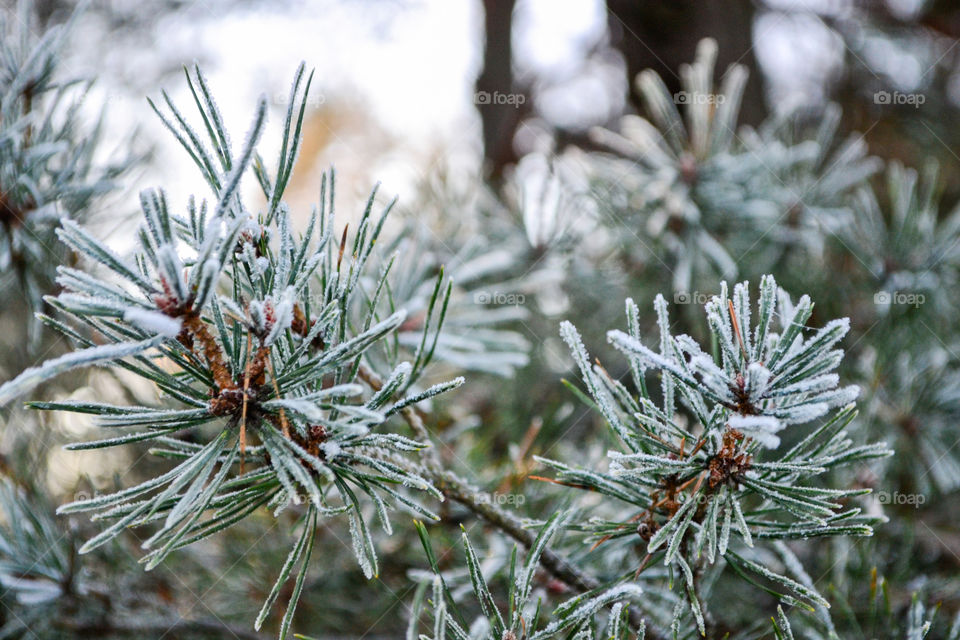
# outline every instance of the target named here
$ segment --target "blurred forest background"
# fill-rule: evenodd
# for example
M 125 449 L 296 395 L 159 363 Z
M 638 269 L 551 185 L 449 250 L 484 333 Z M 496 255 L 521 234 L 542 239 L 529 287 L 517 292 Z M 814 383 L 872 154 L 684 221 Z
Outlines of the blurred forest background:
M 809 293 L 817 304 L 814 321 L 849 315 L 853 324 L 842 379 L 864 386 L 857 437 L 888 441 L 898 452 L 891 461 L 863 467 L 855 481 L 886 495 L 913 498 L 878 504 L 890 519 L 870 541 L 832 541 L 806 551 L 815 583 L 833 597 L 847 637 L 869 637 L 862 616 L 873 615 L 875 637 L 886 637 L 873 609 L 879 579 L 891 620 L 901 620 L 914 594 L 948 621 L 960 607 L 960 430 L 957 227 L 945 223 L 960 195 L 960 5 L 949 0 L 270 0 L 93 0 L 76 16 L 59 61 L 61 75 L 93 79 L 80 115 L 92 123 L 105 105 L 97 162 L 123 161 L 113 189 L 88 203 L 83 221 L 120 254 L 131 246 L 140 189 L 162 185 L 177 208 L 207 188 L 175 140 L 159 123 L 147 103 L 165 89 L 177 104 L 190 99 L 181 68 L 199 61 L 233 131 L 244 131 L 256 95 L 268 94 L 271 124 L 283 120 L 291 74 L 301 60 L 317 72 L 307 104 L 303 146 L 286 199 L 302 224 L 318 194 L 321 171 L 337 166 L 339 215 L 359 216 L 371 185 L 380 181 L 383 203 L 398 194 L 401 217 L 391 222 L 431 249 L 404 254 L 402 268 L 421 276 L 446 264 L 459 288 L 436 377 L 464 374 L 469 384 L 435 403 L 443 459 L 523 516 L 535 517 L 570 504 L 572 498 L 526 476 L 537 472 L 532 454 L 582 462 L 602 459 L 609 444 L 601 419 L 562 382 L 579 379 L 556 327 L 565 318 L 579 326 L 590 354 L 618 363 L 603 334 L 623 324 L 623 298 L 632 297 L 644 311 L 644 332 L 655 336 L 651 302 L 657 292 L 676 305 L 677 333 L 707 334 L 696 308 L 718 291 L 720 278 L 757 281 L 768 271 L 793 294 Z M 158 637 L 173 624 L 172 637 L 262 637 L 249 631 L 249 619 L 271 584 L 291 542 L 278 530 L 250 521 L 175 557 L 148 575 L 139 570 L 135 539 L 78 561 L 72 552 L 91 524 L 52 516 L 53 505 L 114 486 L 127 486 L 142 471 L 144 448 L 67 453 L 60 444 L 101 436 L 77 415 L 41 414 L 17 408 L 0 415 L 2 466 L 12 479 L 7 512 L 17 493 L 48 508 L 66 579 L 82 573 L 96 597 L 60 600 L 54 617 L 19 593 L 16 578 L 30 571 L 5 561 L 0 633 L 16 637 L 129 637 Z M 725 192 L 694 191 L 718 170 L 703 157 L 680 158 L 674 182 L 624 149 L 624 116 L 651 113 L 634 78 L 652 68 L 682 111 L 684 69 L 707 37 L 717 41 L 716 85 L 731 64 L 749 71 L 738 116 L 741 200 L 763 199 L 771 214 L 717 204 Z M 314 637 L 396 638 L 405 630 L 410 573 L 425 566 L 414 535 L 378 539 L 384 571 L 367 584 L 332 524 L 321 526 L 316 555 L 322 565 L 307 585 L 295 628 Z M 64 343 L 33 324 L 30 299 L 12 266 L 5 270 L 0 308 L 0 381 L 67 349 Z M 155 391 L 111 369 L 95 369 L 44 385 L 39 397 L 107 398 L 149 405 Z M 37 0 L 35 31 L 65 22 L 77 8 L 73 1 Z M 674 214 L 669 193 L 651 205 L 652 191 L 680 185 L 701 215 Z M 32 636 L 33 614 L 62 621 L 57 630 Z M 768 632 L 730 613 L 729 629 L 763 637 Z M 820 145 L 809 159 L 780 161 L 805 141 Z M 886 304 L 878 294 L 922 295 L 922 304 Z M 155 630 L 127 626 L 118 611 L 155 622 Z M 491 534 L 482 544 L 502 561 L 506 545 Z M 262 144 L 276 147 L 279 127 L 271 127 Z M 12 555 L 18 542 L 7 537 L 0 553 Z M 7 20 L 17 19 L 14 3 L 2 3 Z

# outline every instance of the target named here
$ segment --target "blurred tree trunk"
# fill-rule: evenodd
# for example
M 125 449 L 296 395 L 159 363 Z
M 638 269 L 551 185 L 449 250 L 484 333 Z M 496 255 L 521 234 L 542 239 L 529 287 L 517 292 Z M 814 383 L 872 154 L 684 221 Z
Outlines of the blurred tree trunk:
M 513 82 L 511 37 L 513 13 L 516 0 L 483 0 L 485 33 L 485 41 L 483 49 L 483 69 L 475 84 L 476 92 L 474 98 L 482 123 L 485 177 L 494 185 L 499 182 L 505 168 L 517 160 L 512 142 L 521 112 L 512 104 L 495 104 L 492 98 L 495 93 L 505 94 L 514 92 Z
M 650 68 L 659 73 L 672 93 L 680 90 L 679 67 L 693 60 L 697 42 L 704 37 L 711 36 L 719 42 L 718 73 L 722 75 L 730 63 L 744 64 L 751 74 L 741 109 L 741 122 L 751 124 L 759 123 L 766 113 L 762 80 L 753 51 L 752 26 L 755 10 L 751 0 L 606 0 L 611 43 L 623 56 L 626 63 L 630 102 L 639 113 L 643 109 L 632 80 L 643 69 Z M 518 93 L 524 90 L 514 85 L 511 38 L 515 0 L 483 0 L 485 37 L 483 52 L 483 68 L 475 83 L 475 99 L 482 125 L 485 178 L 493 185 L 499 185 L 505 168 L 517 161 L 513 143 L 514 132 L 527 109 L 510 104 L 495 104 L 494 94 Z
M 741 63 L 749 69 L 750 77 L 743 100 L 740 123 L 755 124 L 762 120 L 766 112 L 762 80 L 753 51 L 752 27 L 755 10 L 752 0 L 607 0 L 608 23 L 612 44 L 624 56 L 627 69 L 630 102 L 639 112 L 643 111 L 634 83 L 635 76 L 648 67 L 655 70 L 663 79 L 671 93 L 680 92 L 679 67 L 693 60 L 697 42 L 707 36 L 717 39 L 719 49 L 717 70 L 721 77 L 730 63 Z

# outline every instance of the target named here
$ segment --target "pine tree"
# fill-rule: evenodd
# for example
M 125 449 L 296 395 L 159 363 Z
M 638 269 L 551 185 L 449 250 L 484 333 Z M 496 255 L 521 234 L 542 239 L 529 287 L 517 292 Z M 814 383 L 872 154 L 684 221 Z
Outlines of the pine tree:
M 734 65 L 714 90 L 715 42 L 703 41 L 676 97 L 652 71 L 638 77 L 650 118 L 626 117 L 617 131 L 592 132 L 607 151 L 528 161 L 512 195 L 453 200 L 465 215 L 451 218 L 443 195 L 429 192 L 406 213 L 375 189 L 349 225 L 335 211 L 335 173 L 323 174 L 318 203 L 308 212 L 292 211 L 284 199 L 296 163 L 313 76 L 301 65 L 294 75 L 273 164 L 261 155 L 269 104 L 261 97 L 241 144 L 233 143 L 208 81 L 197 66 L 184 71 L 193 104 L 183 110 L 164 92 L 151 107 L 203 176 L 211 195 L 172 203 L 161 188 L 142 191 L 134 249 L 120 256 L 99 239 L 86 214 L 123 166 L 99 168 L 72 112 L 58 117 L 56 104 L 73 85 L 52 79 L 62 31 L 54 29 L 33 44 L 21 37 L 5 39 L 3 185 L 16 184 L 3 198 L 6 258 L 38 319 L 72 348 L 0 385 L 0 405 L 8 405 L 68 371 L 97 366 L 115 373 L 123 394 L 41 396 L 27 407 L 92 420 L 106 437 L 71 443 L 68 451 L 112 449 L 143 451 L 131 475 L 53 508 L 41 480 L 14 463 L 0 487 L 0 596 L 12 615 L 0 630 L 2 637 L 160 636 L 261 638 L 264 625 L 283 640 L 296 630 L 325 636 L 312 614 L 339 596 L 352 616 L 368 607 L 377 578 L 407 576 L 410 595 L 405 637 L 507 640 L 561 638 L 960 638 L 960 616 L 938 615 L 930 604 L 957 591 L 957 577 L 928 559 L 906 568 L 893 560 L 897 546 L 914 549 L 918 518 L 890 495 L 955 497 L 959 474 L 950 435 L 957 412 L 955 334 L 932 331 L 951 318 L 960 228 L 939 202 L 935 170 L 918 174 L 891 162 L 885 183 L 871 180 L 882 165 L 855 136 L 838 142 L 839 111 L 831 106 L 811 133 L 797 113 L 779 113 L 755 130 L 736 126 L 747 73 Z M 146 571 L 192 561 L 219 546 L 232 563 L 254 566 L 241 585 L 215 562 L 209 591 L 231 597 L 244 625 L 168 612 L 164 598 L 133 598 L 160 579 L 136 569 L 120 541 L 136 542 Z M 503 425 L 469 404 L 475 389 L 525 429 L 497 466 L 478 468 Z M 536 455 L 535 441 L 544 421 L 566 426 L 581 409 L 589 424 Z M 583 385 L 556 381 L 556 324 Z M 605 304 L 583 305 L 592 296 L 625 303 L 626 323 L 600 316 Z M 29 244 L 41 234 L 59 247 L 56 269 Z M 325 535 L 350 541 L 351 568 L 335 567 L 341 549 Z M 134 380 L 156 390 L 154 401 L 139 401 Z M 558 324 L 544 308 L 552 303 L 571 319 Z M 427 223 L 442 231 L 443 243 L 422 230 Z M 551 326 L 551 338 L 530 327 Z

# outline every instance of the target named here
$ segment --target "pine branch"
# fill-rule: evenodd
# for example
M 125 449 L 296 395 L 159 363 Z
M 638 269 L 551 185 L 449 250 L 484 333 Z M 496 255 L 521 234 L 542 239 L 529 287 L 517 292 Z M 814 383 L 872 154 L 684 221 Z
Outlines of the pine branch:
M 444 467 L 421 416 L 413 405 L 407 405 L 400 409 L 401 416 L 414 433 L 415 437 L 427 445 L 422 452 L 432 473 L 439 474 Z M 366 383 L 375 392 L 379 392 L 383 389 L 384 381 L 380 376 L 366 365 L 362 363 L 358 369 L 358 377 Z
M 738 284 L 729 298 L 726 284 L 704 307 L 718 354 L 708 355 L 689 335 L 672 336 L 666 302 L 660 295 L 654 303 L 661 335 L 657 351 L 644 345 L 638 333 L 636 304 L 627 300 L 628 331 L 608 331 L 608 340 L 629 359 L 638 396 L 610 377 L 600 364 L 592 365 L 577 330 L 569 322 L 561 325 L 561 333 L 570 348 L 591 397 L 626 450 L 609 452 L 609 471 L 575 468 L 557 461 L 535 458 L 557 472 L 560 483 L 590 489 L 628 506 L 630 516 L 612 520 L 593 519 L 578 528 L 592 532 L 599 544 L 636 535 L 646 546 L 646 558 L 639 563 L 638 575 L 655 555 L 685 579 L 679 587 L 702 635 L 712 623 L 698 579 L 703 564 L 712 565 L 721 558 L 744 578 L 753 573 L 797 595 L 779 594 L 785 605 L 801 599 L 814 606 L 829 606 L 823 596 L 804 580 L 800 562 L 787 562 L 788 575 L 773 571 L 754 547 L 760 542 L 827 536 L 869 536 L 880 519 L 845 501 L 868 492 L 859 488 L 839 489 L 812 482 L 829 469 L 892 455 L 883 443 L 856 446 L 843 430 L 855 416 L 856 387 L 839 387 L 839 376 L 831 372 L 839 366 L 843 354 L 836 346 L 849 328 L 848 320 L 834 320 L 804 337 L 813 304 L 806 295 L 794 304 L 769 275 L 762 278 L 756 321 L 752 322 L 748 283 Z M 807 428 L 806 435 L 790 448 L 781 447 L 779 431 Z M 659 405 L 649 393 L 645 377 L 652 371 L 659 372 L 662 392 Z M 679 624 L 684 610 L 677 604 L 673 625 Z
M 423 421 L 412 407 L 406 407 L 401 411 L 401 415 L 419 439 L 431 445 L 422 452 L 428 461 L 424 467 L 400 458 L 390 457 L 395 463 L 404 465 L 414 473 L 425 475 L 446 497 L 455 501 L 527 548 L 532 548 L 537 536 L 534 531 L 524 526 L 520 520 L 496 504 L 491 495 L 471 485 L 452 471 L 444 469 Z M 544 548 L 539 557 L 540 565 L 552 575 L 577 591 L 584 593 L 591 592 L 603 586 L 599 580 L 583 571 L 549 548 Z M 383 386 L 382 380 L 366 366 L 361 365 L 359 376 L 375 391 L 380 391 Z M 635 609 L 631 609 L 629 615 L 633 628 L 640 628 L 643 620 L 641 613 Z M 653 640 L 659 637 L 650 631 L 648 636 Z
M 228 148 L 202 75 L 196 70 L 195 102 L 220 161 L 219 170 L 200 136 L 168 98 L 179 140 L 205 176 L 216 198 L 215 206 L 190 199 L 185 215 L 175 215 L 162 190 L 141 192 L 142 221 L 131 261 L 118 256 L 77 223 L 67 221 L 56 231 L 65 244 L 109 273 L 104 279 L 70 267 L 58 267 L 61 294 L 45 300 L 65 320 L 43 319 L 82 348 L 28 370 L 0 387 L 1 404 L 66 371 L 93 365 L 123 367 L 163 391 L 161 406 L 143 407 L 67 401 L 31 404 L 35 408 L 95 415 L 101 428 L 140 430 L 67 447 L 86 450 L 153 440 L 152 453 L 176 461 L 175 467 L 130 488 L 61 506 L 60 513 L 92 511 L 108 525 L 79 549 L 84 554 L 108 543 L 130 527 L 157 524 L 142 545 L 148 571 L 164 561 L 171 553 L 218 533 L 265 507 L 277 515 L 294 504 L 307 504 L 294 528 L 300 533 L 254 626 L 261 627 L 288 580 L 295 584 L 280 625 L 280 638 L 287 637 L 308 569 L 319 519 L 341 515 L 347 519 L 358 564 L 369 579 L 380 572 L 371 527 L 375 519 L 388 535 L 392 530 L 387 510 L 402 506 L 434 521 L 439 517 L 414 496 L 443 497 L 429 479 L 400 465 L 364 454 L 367 449 L 389 450 L 402 458 L 425 445 L 379 427 L 396 411 L 412 417 L 414 404 L 460 386 L 461 378 L 406 394 L 422 375 L 436 347 L 449 293 L 440 296 L 442 276 L 437 280 L 417 350 L 409 355 L 390 348 L 406 318 L 406 308 L 392 308 L 385 317 L 372 301 L 384 290 L 387 272 L 370 272 L 390 205 L 375 217 L 373 191 L 352 240 L 347 232 L 334 234 L 333 173 L 323 176 L 320 200 L 303 235 L 295 236 L 289 208 L 281 199 L 296 156 L 309 81 L 301 64 L 293 84 L 277 174 L 273 183 L 260 162 L 251 166 L 266 118 L 266 99 L 260 99 L 243 146 L 236 155 Z M 388 367 L 387 392 L 366 397 L 357 370 L 361 359 L 375 349 L 379 366 Z M 271 206 L 256 216 L 245 207 L 238 192 L 241 178 L 253 170 Z M 191 441 L 181 437 L 190 429 L 197 437 Z

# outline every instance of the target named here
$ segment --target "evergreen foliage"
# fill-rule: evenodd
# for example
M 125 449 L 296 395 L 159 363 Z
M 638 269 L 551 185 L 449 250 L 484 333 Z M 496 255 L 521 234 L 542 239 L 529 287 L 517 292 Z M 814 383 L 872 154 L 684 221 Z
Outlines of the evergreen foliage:
M 103 277 L 60 266 L 58 280 L 64 292 L 47 300 L 67 322 L 43 316 L 47 323 L 75 341 L 81 349 L 26 372 L 0 389 L 4 401 L 51 376 L 82 365 L 114 363 L 158 385 L 168 404 L 156 407 L 66 402 L 36 402 L 34 408 L 96 415 L 98 425 L 121 435 L 70 445 L 70 449 L 95 449 L 153 440 L 152 452 L 177 463 L 167 472 L 115 493 L 62 505 L 59 514 L 92 511 L 108 525 L 78 550 L 83 554 L 105 544 L 130 527 L 156 522 L 159 527 L 142 542 L 147 570 L 155 567 L 176 549 L 201 541 L 265 506 L 277 515 L 294 503 L 307 505 L 300 517 L 302 531 L 256 621 L 259 628 L 293 569 L 299 567 L 291 603 L 295 605 L 307 570 L 318 518 L 345 514 L 357 559 L 368 578 L 378 573 L 376 555 L 361 497 L 373 501 L 381 527 L 391 530 L 387 509 L 399 505 L 435 520 L 438 516 L 406 494 L 408 489 L 443 497 L 431 482 L 390 459 L 426 446 L 385 426 L 392 414 L 462 384 L 462 378 L 410 391 L 431 360 L 445 312 L 442 272 L 437 278 L 411 362 L 402 359 L 398 332 L 407 312 L 401 308 L 388 315 L 379 312 L 390 263 L 371 276 L 365 269 L 391 207 L 375 216 L 373 194 L 351 241 L 347 230 L 334 234 L 334 179 L 331 173 L 304 234 L 295 239 L 288 210 L 279 199 L 292 171 L 309 83 L 301 66 L 294 80 L 276 177 L 270 178 L 254 152 L 265 124 L 266 101 L 261 99 L 242 148 L 231 150 L 221 117 L 198 69 L 189 81 L 209 138 L 207 148 L 168 98 L 167 105 L 186 133 L 179 138 L 215 193 L 216 202 L 190 200 L 183 215 L 172 214 L 163 191 L 143 191 L 139 247 L 130 260 L 118 257 L 72 220 L 64 223 L 59 235 L 65 244 L 105 270 Z M 269 207 L 254 217 L 237 193 L 242 176 L 254 171 Z M 363 384 L 366 352 L 376 346 L 390 369 L 372 373 L 387 379 L 375 393 Z M 280 628 L 285 636 L 295 608 L 291 605 Z M 359 318 L 350 316 L 361 303 L 368 311 Z M 200 436 L 185 441 L 185 431 Z M 92 334 L 106 341 L 95 345 Z
M 840 111 L 831 106 L 812 130 L 796 112 L 778 113 L 756 128 L 737 126 L 747 71 L 734 64 L 715 88 L 716 42 L 702 41 L 675 97 L 652 70 L 637 79 L 649 117 L 626 116 L 617 131 L 591 132 L 606 151 L 527 159 L 517 170 L 514 200 L 481 190 L 480 198 L 449 202 L 427 189 L 406 212 L 374 190 L 349 223 L 337 212 L 334 170 L 322 175 L 317 205 L 299 213 L 285 201 L 301 146 L 313 75 L 298 67 L 289 93 L 275 162 L 262 150 L 269 102 L 258 100 L 245 136 L 235 144 L 200 67 L 184 69 L 191 107 L 183 110 L 165 91 L 150 106 L 204 178 L 210 194 L 174 204 L 162 189 L 144 190 L 132 249 L 120 256 L 99 238 L 91 213 L 130 161 L 104 167 L 94 162 L 99 124 L 87 130 L 79 114 L 86 84 L 62 80 L 55 72 L 65 29 L 50 28 L 37 38 L 4 23 L 0 140 L 0 267 L 20 288 L 36 318 L 72 347 L 0 384 L 0 407 L 29 395 L 34 442 L 0 461 L 0 601 L 6 608 L 0 637 L 266 637 L 328 636 L 336 613 L 374 624 L 390 613 L 369 595 L 382 586 L 409 608 L 401 626 L 410 640 L 606 640 L 686 638 L 960 638 L 956 571 L 942 567 L 951 543 L 939 534 L 960 483 L 955 431 L 960 393 L 952 315 L 958 283 L 960 227 L 941 199 L 935 166 L 916 171 L 872 157 L 857 136 L 839 139 Z M 118 448 L 135 453 L 128 475 L 95 480 L 55 510 L 44 486 L 40 425 L 56 420 L 94 424 L 104 435 L 67 444 L 70 460 Z M 182 612 L 160 573 L 176 568 L 185 592 L 198 583 L 243 624 Z M 95 367 L 112 375 L 113 387 L 53 392 L 47 383 L 67 372 Z M 898 494 L 942 501 L 921 521 L 916 506 L 889 499 Z M 605 306 L 625 300 L 626 321 L 613 328 Z M 555 372 L 567 365 L 577 370 L 583 384 L 561 384 Z M 923 527 L 940 543 L 939 555 L 922 546 Z M 12 411 L 3 415 L 5 437 L 21 419 Z M 131 570 L 130 542 L 148 573 Z
M 95 202 L 116 186 L 116 181 L 130 165 L 136 155 L 133 151 L 104 166 L 96 156 L 101 144 L 103 116 L 91 127 L 85 123 L 81 113 L 91 81 L 66 77 L 57 66 L 70 24 L 51 27 L 38 36 L 32 2 L 19 2 L 16 11 L 0 18 L 0 161 L 0 292 L 22 295 L 32 311 L 42 309 L 42 296 L 51 291 L 57 265 L 68 259 L 63 246 L 57 242 L 55 234 L 62 220 L 86 216 Z M 35 341 L 37 324 L 31 324 Z

